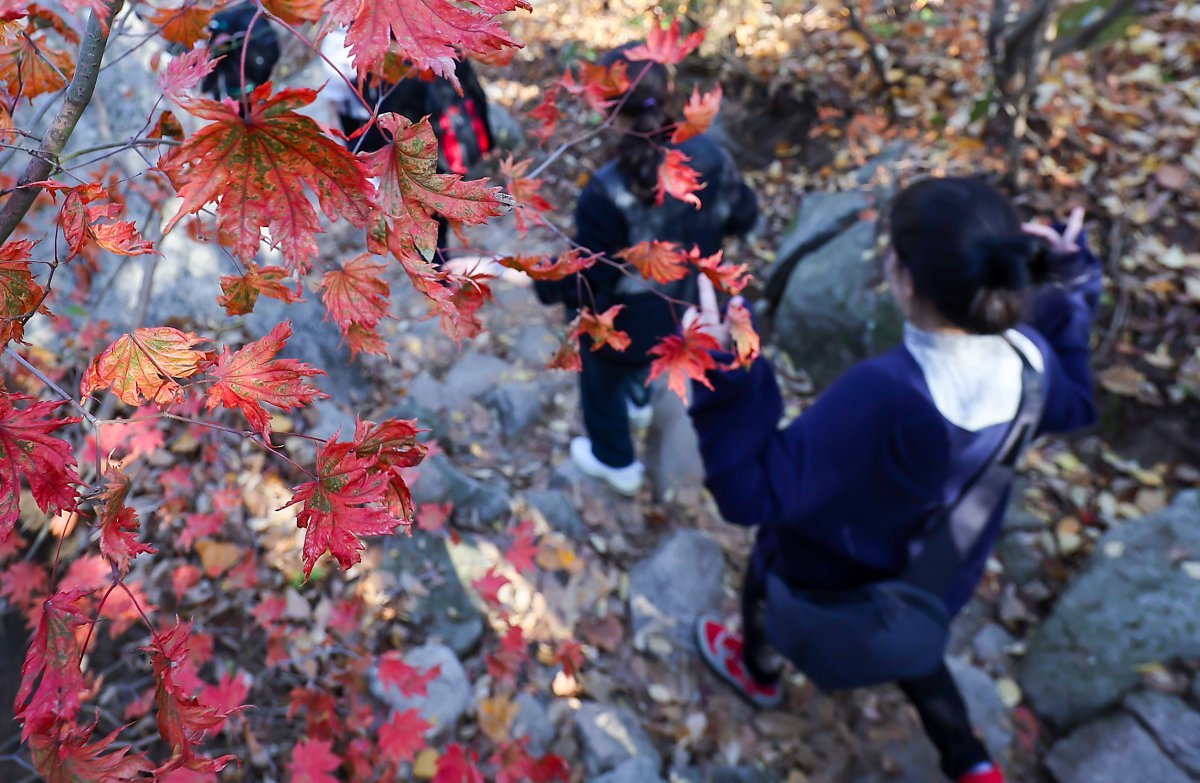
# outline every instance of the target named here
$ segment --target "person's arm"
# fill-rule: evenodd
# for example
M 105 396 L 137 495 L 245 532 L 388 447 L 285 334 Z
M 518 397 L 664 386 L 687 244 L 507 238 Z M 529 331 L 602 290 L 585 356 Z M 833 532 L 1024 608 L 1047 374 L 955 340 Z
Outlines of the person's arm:
M 1044 339 L 1049 355 L 1044 356 L 1047 387 L 1046 405 L 1039 431 L 1061 432 L 1089 426 L 1096 418 L 1090 359 L 1090 335 L 1102 285 L 1102 264 L 1087 246 L 1086 236 L 1078 231 L 1073 251 L 1057 253 L 1052 262 L 1052 282 L 1038 290 L 1030 302 L 1026 323 Z M 1069 230 L 1068 226 L 1055 226 L 1060 235 Z
M 855 366 L 821 396 L 816 404 L 785 428 L 777 428 L 784 407 L 772 367 L 761 357 L 749 369 L 709 374 L 714 390 L 693 383 L 694 401 L 690 409 L 705 467 L 705 483 L 726 521 L 740 525 L 799 524 L 849 482 L 862 481 L 861 473 L 873 464 L 878 445 L 889 437 L 888 393 L 881 389 L 881 377 L 863 365 Z

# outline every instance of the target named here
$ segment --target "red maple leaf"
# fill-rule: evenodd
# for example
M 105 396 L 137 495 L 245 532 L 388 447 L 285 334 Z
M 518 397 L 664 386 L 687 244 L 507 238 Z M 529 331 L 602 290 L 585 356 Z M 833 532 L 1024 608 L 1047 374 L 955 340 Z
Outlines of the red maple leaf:
M 582 360 L 580 354 L 580 348 L 577 330 L 575 328 L 576 324 L 572 323 L 568 328 L 563 340 L 555 354 L 547 364 L 547 369 L 558 369 L 571 372 L 578 372 L 582 370 Z
M 411 761 L 417 752 L 426 746 L 425 733 L 433 726 L 423 718 L 416 708 L 398 712 L 393 712 L 388 721 L 378 731 L 378 746 L 384 758 L 394 764 Z
M 387 473 L 377 468 L 375 458 L 365 459 L 355 455 L 355 444 L 331 441 L 322 448 L 317 457 L 317 478 L 298 487 L 284 508 L 300 503 L 303 507 L 297 518 L 297 526 L 306 530 L 303 552 L 305 579 L 310 576 L 316 562 L 327 550 L 346 569 L 360 561 L 363 544 L 358 536 L 390 534 L 404 521 L 378 505 L 384 499 L 390 482 Z
M 703 42 L 706 30 L 701 29 L 681 39 L 679 19 L 677 16 L 666 29 L 657 24 L 651 24 L 647 37 L 646 43 L 629 49 L 624 55 L 631 61 L 650 60 L 667 65 L 679 63 Z
M 625 305 L 614 305 L 601 314 L 597 315 L 589 309 L 582 309 L 577 318 L 575 327 L 577 334 L 587 334 L 592 342 L 591 351 L 597 351 L 606 345 L 617 351 L 625 351 L 631 343 L 629 335 L 624 331 L 615 328 L 614 321 Z
M 340 268 L 327 271 L 315 289 L 323 292 L 322 299 L 327 311 L 326 320 L 332 320 L 338 325 L 344 337 L 349 335 L 351 328 L 356 325 L 371 331 L 387 315 L 390 299 L 390 286 L 383 276 L 387 266 L 371 262 L 370 254 L 362 254 L 344 263 Z
M 653 381 L 664 373 L 668 374 L 668 386 L 686 403 L 688 399 L 687 379 L 696 380 L 711 389 L 711 385 L 706 376 L 707 371 L 716 368 L 717 363 L 709 352 L 721 348 L 713 337 L 700 329 L 697 324 L 693 324 L 681 335 L 670 335 L 651 348 L 648 353 L 657 357 L 652 363 L 649 380 Z
M 313 740 L 305 739 L 294 746 L 291 759 L 287 765 L 291 778 L 291 783 L 338 783 L 338 779 L 331 774 L 341 766 L 343 760 L 332 752 L 332 743 L 327 740 Z
M 534 559 L 538 551 L 533 530 L 532 520 L 524 519 L 513 530 L 514 538 L 512 543 L 506 551 L 505 556 L 514 569 L 521 573 L 528 573 L 534 570 Z
M 658 168 L 658 184 L 656 190 L 656 204 L 662 204 L 666 194 L 699 208 L 701 204 L 700 199 L 694 194 L 707 186 L 699 182 L 699 174 L 687 164 L 691 158 L 678 150 L 670 149 L 665 151 L 663 160 Z
M 208 356 L 205 352 L 193 350 L 193 346 L 202 341 L 198 336 L 169 327 L 138 328 L 120 337 L 93 360 L 85 372 L 81 382 L 81 393 L 85 396 L 98 389 L 109 388 L 124 403 L 138 407 L 145 398 L 161 405 L 168 405 L 175 400 L 181 388 L 174 378 L 185 378 L 195 374 Z
M 30 269 L 31 252 L 36 242 L 28 240 L 8 242 L 0 248 L 0 348 L 12 339 L 22 343 L 24 331 L 23 319 L 39 308 L 45 294 L 44 290 L 34 279 Z M 48 312 L 42 307 L 40 312 Z
M 132 222 L 117 220 L 122 211 L 122 203 L 95 204 L 99 199 L 114 198 L 104 186 L 96 182 L 69 186 L 52 180 L 38 183 L 54 196 L 59 190 L 67 193 L 60 213 L 59 222 L 70 251 L 70 259 L 83 252 L 89 239 L 105 250 L 121 255 L 141 255 L 154 252 L 153 245 L 142 238 Z
M 458 6 L 444 0 L 341 0 L 331 6 L 331 15 L 341 23 L 350 22 L 345 39 L 360 75 L 382 68 L 393 44 L 399 48 L 401 55 L 419 71 L 427 70 L 458 85 L 454 63 L 460 56 L 458 51 L 468 51 L 483 55 L 510 47 L 518 49 L 521 45 L 504 30 L 496 16 L 519 7 L 530 10 L 528 0 L 478 0 L 474 3 L 483 13 Z
M 107 481 L 106 487 L 99 497 L 100 546 L 101 552 L 113 562 L 122 576 L 128 573 L 130 561 L 140 554 L 153 554 L 158 551 L 150 544 L 138 542 L 137 535 L 141 529 L 138 514 L 124 503 L 130 488 L 130 477 L 117 470 L 110 470 L 106 477 Z
M 5 567 L 0 574 L 0 596 L 8 599 L 13 605 L 28 606 L 38 597 L 44 597 L 48 584 L 48 571 L 44 564 L 31 561 L 18 561 Z
M 188 514 L 184 518 L 184 527 L 179 536 L 179 545 L 183 548 L 190 548 L 197 539 L 213 536 L 218 533 L 224 525 L 226 518 L 225 514 L 210 512 L 205 513 L 197 512 Z
M 621 59 L 609 66 L 584 62 L 579 65 L 580 74 L 578 84 L 570 71 L 565 72 L 558 85 L 573 95 L 581 95 L 593 110 L 603 113 L 612 105 L 614 99 L 622 96 L 629 90 L 631 83 L 628 73 L 628 63 Z
M 432 310 L 440 315 L 443 332 L 457 342 L 466 339 L 471 339 L 483 332 L 484 326 L 477 314 L 484 304 L 492 300 L 491 288 L 485 281 L 493 279 L 492 275 L 478 271 L 464 275 L 451 274 L 447 278 L 449 297 L 448 301 L 436 305 Z
M 85 780 L 100 783 L 122 783 L 148 779 L 143 777 L 143 773 L 150 773 L 153 767 L 147 758 L 140 754 L 129 755 L 130 747 L 122 747 L 109 752 L 109 748 L 123 729 L 119 729 L 90 745 L 86 744 L 94 732 L 94 725 L 82 730 L 72 726 L 54 734 L 36 734 L 29 739 L 31 755 L 35 769 L 49 783 L 80 783 Z
M 75 630 L 91 622 L 79 603 L 88 594 L 80 590 L 67 592 L 58 592 L 44 603 L 36 631 L 28 649 L 21 671 L 21 684 L 15 700 L 15 716 L 22 721 L 22 739 L 27 740 L 36 735 L 48 735 L 55 724 L 73 724 L 80 707 L 81 696 L 88 688 L 80 667 L 80 652 Z
M 760 355 L 760 339 L 754 327 L 750 312 L 741 302 L 736 300 L 727 307 L 726 316 L 730 332 L 730 337 L 735 358 L 734 366 L 749 366 Z
M 283 281 L 290 276 L 288 270 L 275 266 L 260 267 L 252 263 L 247 263 L 245 273 L 241 275 L 222 276 L 219 280 L 223 294 L 217 299 L 217 303 L 226 309 L 226 313 L 231 316 L 248 314 L 253 310 L 260 294 L 289 304 L 302 301 L 298 287 L 286 286 Z
M 512 625 L 501 640 L 500 646 L 496 652 L 487 657 L 487 668 L 490 675 L 499 682 L 515 683 L 518 674 L 522 666 L 528 658 L 528 644 L 520 627 Z
M 569 783 L 571 776 L 570 768 L 563 757 L 551 754 L 545 754 L 536 761 L 530 773 L 530 780 L 534 783 Z
M 403 475 L 403 470 L 414 467 L 421 463 L 428 453 L 428 448 L 418 440 L 419 433 L 424 431 L 416 427 L 416 420 L 389 419 L 377 424 L 364 420 L 357 421 L 354 442 L 357 455 L 365 459 L 375 459 L 378 468 L 385 472 L 388 482 L 384 501 L 389 511 L 407 525 L 411 525 L 415 511 L 410 492 Z
M 584 661 L 582 646 L 579 642 L 569 638 L 560 643 L 555 658 L 562 665 L 564 673 L 570 677 L 574 677 L 582 666 Z
M 371 214 L 372 189 L 364 166 L 343 146 L 324 134 L 316 121 L 295 111 L 315 101 L 316 91 L 305 89 L 285 89 L 272 96 L 269 82 L 252 91 L 244 118 L 237 102 L 194 98 L 180 104 L 190 112 L 211 122 L 185 140 L 160 162 L 184 202 L 163 230 L 167 233 L 183 218 L 216 201 L 218 229 L 233 237 L 233 253 L 246 263 L 257 254 L 263 227 L 269 229 L 272 242 L 280 247 L 290 267 L 304 272 L 318 250 L 313 236 L 323 230 L 304 187 L 314 190 L 322 211 L 331 219 L 341 216 L 357 227 L 365 226 Z
M 449 519 L 453 511 L 453 503 L 449 501 L 441 504 L 425 503 L 418 507 L 415 516 L 415 520 L 421 530 L 432 533 L 442 531 Z
M 190 588 L 198 584 L 202 577 L 202 572 L 195 564 L 186 563 L 176 567 L 172 573 L 172 588 L 177 598 L 182 599 Z
M 209 388 L 205 406 L 210 411 L 219 405 L 241 410 L 253 428 L 261 432 L 265 441 L 270 442 L 271 416 L 263 407 L 264 402 L 287 411 L 328 396 L 306 381 L 305 378 L 326 373 L 295 359 L 273 359 L 292 335 L 291 322 L 286 321 L 275 326 L 269 334 L 233 353 L 225 345 L 210 373 L 217 382 Z
M 508 579 L 496 571 L 496 567 L 492 566 L 483 576 L 472 581 L 472 586 L 478 593 L 483 600 L 490 604 L 497 605 L 501 604 L 498 593 L 501 588 L 510 583 Z
M 485 783 L 485 779 L 477 766 L 479 757 L 473 751 L 467 752 L 456 742 L 447 747 L 445 752 L 438 758 L 437 771 L 430 783 Z
M 337 699 L 328 690 L 317 688 L 306 688 L 296 687 L 289 694 L 290 703 L 287 715 L 290 720 L 302 709 L 306 714 L 306 732 L 311 738 L 331 740 L 342 733 L 343 727 L 339 717 Z
M 27 543 L 25 539 L 18 533 L 14 531 L 10 531 L 6 537 L 0 537 L 0 566 L 23 550 Z
M 684 278 L 688 273 L 685 254 L 681 251 L 678 244 L 669 241 L 647 240 L 620 251 L 616 255 L 632 264 L 644 278 L 663 283 L 667 283 Z
M 677 126 L 671 138 L 671 143 L 678 144 L 695 137 L 707 131 L 719 110 L 723 93 L 719 84 L 711 91 L 702 95 L 696 86 L 684 109 L 685 121 Z
M 527 113 L 528 117 L 536 123 L 534 127 L 527 132 L 541 144 L 545 144 L 554 133 L 562 116 L 558 103 L 562 85 L 556 84 L 543 91 L 542 100 L 535 108 Z
M 500 172 L 508 181 L 508 190 L 514 200 L 516 209 L 515 214 L 519 234 L 524 237 L 532 225 L 545 225 L 544 213 L 554 208 L 540 192 L 544 181 L 539 178 L 529 178 L 525 176 L 532 161 L 528 159 L 516 162 L 511 156 L 500 164 Z
M 76 488 L 79 478 L 74 467 L 76 463 L 69 444 L 49 434 L 65 425 L 77 422 L 78 418 L 48 418 L 63 402 L 36 402 L 23 409 L 17 409 L 13 403 L 32 399 L 24 395 L 0 393 L 0 540 L 8 536 L 19 516 L 20 478 L 24 477 L 38 506 L 47 513 L 54 513 L 74 507 L 78 493 Z
M 699 270 L 713 283 L 716 288 L 732 295 L 738 295 L 750 281 L 748 267 L 743 264 L 722 264 L 723 256 L 723 251 L 718 251 L 713 255 L 701 258 L 698 248 L 693 248 L 688 257 L 694 262 Z
M 440 664 L 425 670 L 420 670 L 408 664 L 398 652 L 392 651 L 379 656 L 377 675 L 380 683 L 387 687 L 394 687 L 406 698 L 417 696 L 423 697 L 427 695 L 428 685 L 440 676 Z
M 503 266 L 526 273 L 535 280 L 552 281 L 559 281 L 593 266 L 602 256 L 598 254 L 586 254 L 578 248 L 573 248 L 556 257 L 542 256 L 528 257 L 520 255 L 503 257 L 497 261 Z
M 236 672 L 226 669 L 216 685 L 207 685 L 200 691 L 199 698 L 201 702 L 209 705 L 219 713 L 231 714 L 242 709 L 247 706 L 244 702 L 249 693 L 252 682 L 250 675 L 245 672 Z M 223 719 L 212 727 L 211 732 L 216 733 L 221 731 L 227 721 Z

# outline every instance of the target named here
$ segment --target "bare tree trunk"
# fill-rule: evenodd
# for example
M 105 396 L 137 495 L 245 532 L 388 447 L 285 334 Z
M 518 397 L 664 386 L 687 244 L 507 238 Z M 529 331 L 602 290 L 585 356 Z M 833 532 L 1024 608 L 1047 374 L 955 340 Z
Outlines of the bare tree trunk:
M 89 17 L 77 60 L 75 72 L 60 108 L 29 163 L 0 211 L 0 243 L 7 241 L 24 217 L 42 189 L 38 187 L 26 187 L 31 183 L 43 181 L 52 176 L 57 167 L 58 156 L 62 153 L 84 111 L 90 102 L 95 88 L 113 20 L 123 4 L 123 0 L 110 0 L 108 13 L 103 19 L 92 13 Z

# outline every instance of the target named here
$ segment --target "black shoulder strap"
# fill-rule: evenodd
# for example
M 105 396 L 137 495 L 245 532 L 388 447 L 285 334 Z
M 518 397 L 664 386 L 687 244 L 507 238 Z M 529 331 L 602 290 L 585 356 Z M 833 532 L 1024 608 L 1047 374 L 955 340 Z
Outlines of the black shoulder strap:
M 1041 419 L 1044 403 L 1042 376 L 1032 365 L 1027 356 L 1006 337 L 1022 361 L 1022 394 L 1017 413 L 1000 445 L 980 470 L 966 485 L 956 501 L 939 512 L 926 533 L 924 546 L 911 559 L 901 579 L 939 595 L 955 580 L 999 503 L 1011 485 L 1017 461 L 1034 434 Z

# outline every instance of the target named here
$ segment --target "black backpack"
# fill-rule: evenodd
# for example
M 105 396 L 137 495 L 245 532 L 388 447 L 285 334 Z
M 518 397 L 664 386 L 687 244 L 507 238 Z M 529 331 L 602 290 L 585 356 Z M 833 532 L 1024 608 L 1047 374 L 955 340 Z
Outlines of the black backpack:
M 248 42 L 246 34 L 257 9 L 253 3 L 243 3 L 215 14 L 209 25 L 209 45 L 212 58 L 221 57 L 213 71 L 204 78 L 202 89 L 218 100 L 227 97 L 240 98 L 243 94 L 243 49 L 245 49 L 244 66 L 244 82 L 245 94 L 249 94 L 254 88 L 270 80 L 272 71 L 280 56 L 279 42 L 274 28 L 266 18 L 261 17 L 255 22 Z

